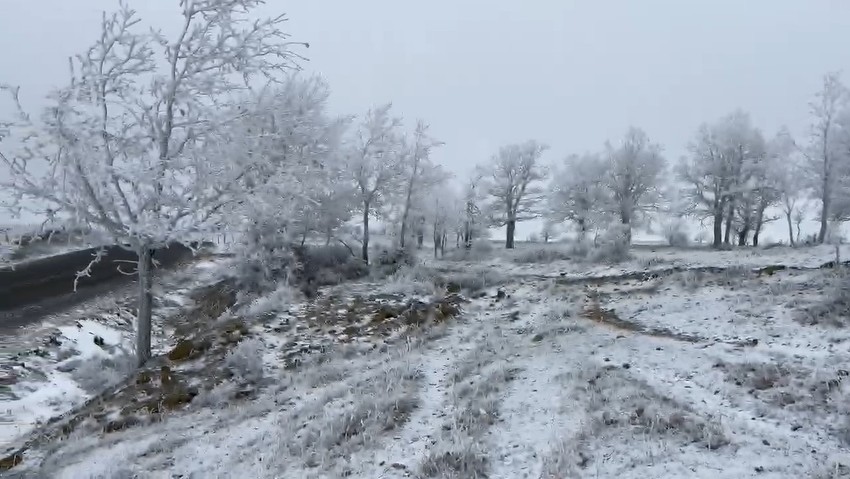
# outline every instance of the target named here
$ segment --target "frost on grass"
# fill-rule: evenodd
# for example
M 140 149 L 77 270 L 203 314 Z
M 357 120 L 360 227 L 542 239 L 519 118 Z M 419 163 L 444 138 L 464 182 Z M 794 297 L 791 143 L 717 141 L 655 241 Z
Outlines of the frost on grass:
M 420 475 L 425 477 L 469 479 L 486 478 L 489 473 L 489 457 L 486 433 L 499 419 L 499 409 L 507 384 L 515 378 L 518 370 L 507 366 L 503 361 L 497 361 L 496 344 L 485 342 L 458 362 L 449 380 L 451 384 L 450 401 L 447 420 L 442 426 L 438 439 L 419 466 Z
M 576 385 L 575 390 L 563 397 L 562 408 L 573 409 L 584 406 L 587 418 L 577 436 L 557 438 L 552 449 L 544 459 L 542 477 L 550 478 L 594 476 L 588 473 L 592 465 L 598 472 L 600 467 L 618 467 L 613 464 L 594 464 L 599 457 L 617 456 L 616 463 L 631 468 L 649 464 L 656 460 L 650 444 L 661 442 L 684 447 L 695 447 L 710 451 L 729 445 L 729 439 L 719 419 L 699 415 L 688 407 L 658 393 L 641 380 L 614 366 L 587 368 L 572 375 L 570 382 Z
M 850 290 L 850 274 L 842 268 L 829 282 L 824 291 L 822 300 L 799 313 L 796 319 L 801 323 L 809 325 L 817 325 L 821 324 L 836 327 L 846 327 L 850 322 Z
M 726 380 L 742 389 L 741 400 L 753 399 L 764 406 L 757 408 L 767 416 L 786 421 L 817 422 L 845 445 L 850 445 L 850 424 L 847 420 L 850 415 L 850 373 L 839 365 L 821 368 L 811 368 L 791 363 L 789 359 L 776 358 L 769 362 L 717 363 L 715 367 L 724 371 Z M 795 424 L 788 424 L 793 428 Z
M 263 355 L 266 348 L 265 344 L 259 339 L 255 338 L 248 338 L 238 343 L 235 347 L 226 354 L 225 359 L 225 366 L 234 376 L 239 382 L 258 383 L 263 379 L 265 366 Z
M 535 246 L 519 252 L 513 259 L 515 263 L 533 263 L 546 264 L 557 261 L 571 260 L 574 257 L 567 251 L 561 249 L 556 245 L 551 246 Z

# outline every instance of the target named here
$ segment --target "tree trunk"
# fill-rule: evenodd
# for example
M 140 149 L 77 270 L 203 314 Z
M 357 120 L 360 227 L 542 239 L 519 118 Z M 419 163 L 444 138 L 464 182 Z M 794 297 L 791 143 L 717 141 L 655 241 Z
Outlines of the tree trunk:
M 742 228 L 738 233 L 738 246 L 742 247 L 747 245 L 747 241 L 749 234 L 749 225 L 745 223 Z
M 726 245 L 731 245 L 731 237 L 732 225 L 734 218 L 735 202 L 730 199 L 728 207 L 728 215 L 726 221 L 724 236 L 724 240 L 723 240 Z
M 136 329 L 136 359 L 138 368 L 144 366 L 151 357 L 152 310 L 153 304 L 152 285 L 153 275 L 153 251 L 145 245 L 138 250 L 138 264 L 137 262 L 139 291 L 137 320 Z
M 711 245 L 718 249 L 722 243 L 723 245 L 723 210 L 719 208 L 715 208 L 714 213 L 714 239 Z
M 632 230 L 630 222 L 630 217 L 624 216 L 622 219 L 622 224 L 624 227 L 625 238 L 628 245 L 631 245 L 632 235 Z
M 438 255 L 438 249 L 440 241 L 439 240 L 438 236 L 439 232 L 437 227 L 435 223 L 433 230 L 434 248 L 434 258 L 436 259 Z
M 822 199 L 822 207 L 820 217 L 820 228 L 817 239 L 819 244 L 823 244 L 826 238 L 828 230 L 829 209 L 830 205 L 830 200 L 827 192 Z M 823 187 L 826 188 L 826 183 Z
M 506 233 L 506 241 L 505 245 L 506 249 L 514 249 L 515 244 L 514 240 L 516 225 L 516 220 L 510 220 L 507 222 Z
M 400 249 L 404 249 L 405 247 L 406 229 L 407 220 L 404 216 L 401 223 L 400 240 Z
M 325 246 L 329 246 L 331 242 L 333 236 L 331 230 L 328 230 L 326 234 L 326 241 Z
M 441 257 L 445 257 L 445 246 L 447 242 L 448 238 L 448 233 L 444 230 L 442 236 L 441 240 L 440 249 Z
M 579 243 L 583 243 L 586 239 L 587 233 L 587 221 L 583 218 L 578 218 L 576 221 L 579 227 L 579 235 L 578 239 Z
M 423 247 L 424 241 L 424 232 L 421 228 L 417 233 L 417 249 L 421 249 Z
M 792 247 L 797 245 L 796 244 L 794 236 L 793 227 L 792 216 L 790 212 L 786 212 L 786 215 L 785 213 L 788 228 L 789 238 L 789 242 Z
M 369 264 L 369 219 L 370 205 L 367 203 L 364 204 L 363 219 L 363 236 L 361 257 L 366 264 Z
M 306 232 L 302 234 L 302 238 L 300 244 L 300 246 L 304 247 L 306 240 L 307 234 Z

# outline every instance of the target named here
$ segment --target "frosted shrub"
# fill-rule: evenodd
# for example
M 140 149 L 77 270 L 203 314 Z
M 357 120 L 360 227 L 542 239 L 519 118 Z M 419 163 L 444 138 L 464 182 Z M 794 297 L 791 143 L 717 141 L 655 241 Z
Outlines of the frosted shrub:
M 240 381 L 251 383 L 256 383 L 262 380 L 264 373 L 264 364 L 263 355 L 265 348 L 264 343 L 258 339 L 253 338 L 249 338 L 242 341 L 232 350 L 227 355 L 225 359 L 225 365 L 234 375 Z
M 590 252 L 589 258 L 592 262 L 603 263 L 617 263 L 625 261 L 630 258 L 628 232 L 628 225 L 613 225 L 600 237 L 600 243 Z
M 683 220 L 677 219 L 667 223 L 664 227 L 664 236 L 670 246 L 675 247 L 687 247 L 689 244 L 689 239 L 687 230 Z

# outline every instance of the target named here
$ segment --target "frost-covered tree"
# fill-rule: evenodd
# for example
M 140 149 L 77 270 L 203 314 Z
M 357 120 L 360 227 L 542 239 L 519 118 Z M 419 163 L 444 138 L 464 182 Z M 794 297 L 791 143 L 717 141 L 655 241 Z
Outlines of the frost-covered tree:
M 414 201 L 426 190 L 442 180 L 430 158 L 432 149 L 443 144 L 429 135 L 429 125 L 420 119 L 416 126 L 413 137 L 413 143 L 410 151 L 403 166 L 405 178 L 405 199 L 400 228 L 400 247 L 404 248 L 407 235 L 410 227 L 411 213 L 414 207 Z M 422 239 L 423 228 L 420 224 L 418 237 Z M 419 214 L 416 218 L 424 218 Z
M 354 200 L 351 184 L 341 165 L 342 138 L 349 119 L 332 117 L 326 112 L 329 93 L 327 85 L 318 77 L 304 78 L 293 76 L 282 83 L 271 85 L 245 103 L 255 114 L 243 116 L 241 134 L 252 141 L 245 150 L 263 160 L 240 181 L 245 189 L 253 193 L 249 201 L 245 201 L 231 210 L 231 218 L 243 218 L 238 227 L 240 241 L 237 249 L 244 291 L 257 292 L 276 288 L 295 264 L 291 249 L 293 243 L 306 240 L 307 235 L 317 235 L 326 239 L 351 218 Z
M 460 202 L 461 209 L 458 213 L 461 219 L 459 222 L 459 238 L 463 243 L 465 249 L 471 249 L 474 240 L 480 235 L 485 235 L 485 231 L 486 225 L 483 224 L 483 214 L 482 210 L 483 192 L 481 186 L 483 179 L 480 171 L 476 171 L 468 180 L 464 186 L 463 191 L 462 198 Z
M 391 105 L 389 103 L 369 111 L 357 129 L 345 157 L 345 166 L 355 184 L 358 201 L 363 223 L 361 258 L 368 263 L 369 259 L 369 218 L 378 213 L 388 197 L 398 193 L 403 176 L 405 162 L 408 151 L 400 131 L 401 119 L 391 116 Z
M 750 180 L 754 166 L 765 158 L 765 142 L 760 131 L 752 126 L 749 116 L 744 112 L 736 111 L 714 123 L 702 125 L 690 146 L 691 154 L 678 165 L 678 176 L 686 185 L 685 193 L 690 200 L 691 206 L 689 212 L 702 221 L 710 217 L 713 222 L 713 247 L 719 247 L 722 243 L 731 244 L 731 235 L 735 219 L 738 215 L 742 201 L 754 186 Z
M 790 245 L 795 246 L 796 242 L 794 231 L 794 218 L 801 209 L 806 185 L 802 169 L 802 158 L 798 153 L 789 131 L 783 127 L 767 144 L 767 153 L 768 172 L 775 190 L 776 202 L 781 210 L 787 224 Z
M 513 249 L 516 226 L 517 222 L 538 218 L 541 214 L 539 206 L 544 197 L 544 191 L 540 184 L 547 176 L 546 167 L 539 161 L 542 155 L 549 147 L 532 139 L 523 143 L 504 146 L 491 159 L 490 163 L 482 168 L 484 180 L 482 186 L 488 198 L 487 210 L 492 226 L 506 226 L 506 249 Z
M 666 163 L 662 155 L 660 145 L 651 142 L 646 133 L 638 128 L 630 128 L 618 146 L 607 145 L 606 163 L 606 184 L 613 209 L 623 227 L 629 241 L 631 237 L 631 227 L 641 214 L 657 209 L 659 203 L 662 175 L 666 167 Z
M 21 203 L 32 201 L 49 204 L 48 215 L 63 215 L 79 223 L 107 232 L 114 240 L 138 253 L 139 299 L 136 353 L 140 365 L 150 358 L 153 250 L 174 242 L 196 242 L 199 233 L 220 228 L 222 209 L 246 194 L 239 181 L 259 158 L 240 148 L 252 140 L 232 134 L 230 126 L 245 115 L 233 102 L 234 93 L 245 89 L 252 78 L 270 78 L 296 67 L 297 55 L 282 28 L 284 16 L 258 20 L 249 17 L 262 0 L 180 0 L 181 25 L 172 39 L 157 30 L 141 30 L 135 12 L 125 5 L 114 15 L 103 15 L 102 30 L 93 46 L 72 60 L 71 82 L 54 93 L 41 123 L 36 123 L 19 108 L 16 124 L 26 128 L 21 147 L 0 156 L 8 171 L 7 185 Z
M 429 197 L 422 200 L 422 204 L 425 211 L 424 215 L 430 225 L 434 256 L 436 259 L 439 255 L 445 255 L 445 250 L 449 240 L 449 233 L 457 231 L 461 222 L 462 200 L 454 189 L 445 181 L 432 188 Z
M 601 225 L 607 215 L 608 193 L 605 186 L 606 178 L 605 165 L 598 154 L 585 154 L 583 155 L 572 155 L 566 158 L 563 163 L 555 168 L 550 183 L 550 193 L 548 199 L 548 215 L 551 220 L 558 223 L 569 221 L 574 223 L 578 231 L 579 241 L 584 241 L 589 231 L 595 227 Z
M 820 219 L 820 227 L 817 238 L 818 242 L 823 243 L 827 237 L 829 224 L 836 214 L 836 203 L 846 204 L 843 197 L 847 195 L 840 190 L 840 185 L 848 174 L 848 152 L 846 140 L 847 134 L 843 131 L 841 119 L 847 109 L 848 99 L 848 91 L 837 73 L 831 73 L 824 76 L 822 88 L 811 103 L 810 108 L 813 121 L 809 146 L 805 151 L 807 160 L 807 168 L 815 195 L 821 204 Z

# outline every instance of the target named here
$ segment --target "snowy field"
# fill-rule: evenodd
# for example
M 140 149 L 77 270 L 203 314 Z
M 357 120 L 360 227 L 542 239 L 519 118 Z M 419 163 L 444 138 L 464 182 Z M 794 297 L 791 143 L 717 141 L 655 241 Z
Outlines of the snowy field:
M 523 245 L 517 251 L 488 253 L 474 260 L 429 260 L 383 279 L 327 287 L 317 299 L 307 302 L 283 290 L 254 304 L 249 310 L 198 321 L 183 330 L 164 331 L 157 350 L 168 355 L 98 400 L 29 436 L 29 448 L 4 460 L 20 464 L 5 473 L 12 477 L 55 478 L 445 478 L 850 478 L 850 366 L 850 275 L 821 265 L 835 259 L 832 247 L 725 251 L 640 248 L 623 264 L 603 265 L 573 261 L 564 247 Z M 40 368 L 49 387 L 11 388 L 20 399 L 2 405 L 28 421 L 78 405 L 88 397 L 82 374 L 53 357 L 67 350 L 56 346 Z M 59 327 L 59 341 L 78 351 L 74 358 L 103 358 L 127 339 L 114 317 L 91 315 L 79 325 Z M 173 312 L 187 306 L 187 293 L 170 290 Z M 19 428 L 5 438 L 21 447 L 26 431 Z M 95 334 L 109 347 L 93 344 Z

